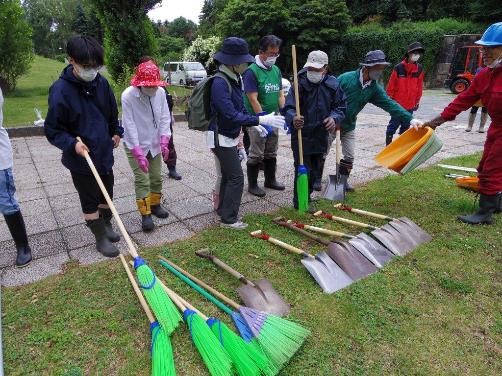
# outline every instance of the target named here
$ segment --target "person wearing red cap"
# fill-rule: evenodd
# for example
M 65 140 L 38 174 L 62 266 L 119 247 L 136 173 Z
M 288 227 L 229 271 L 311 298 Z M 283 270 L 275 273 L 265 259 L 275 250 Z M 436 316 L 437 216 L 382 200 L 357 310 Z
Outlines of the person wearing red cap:
M 165 82 L 160 77 L 160 70 L 151 60 L 138 65 L 129 87 L 122 93 L 122 125 L 124 129 L 124 143 L 127 157 L 135 178 L 135 189 L 138 209 L 142 217 L 142 231 L 153 231 L 154 223 L 151 216 L 152 214 L 159 218 L 167 218 L 169 214 L 161 205 L 162 192 L 162 181 L 161 174 L 162 160 L 166 160 L 169 156 L 169 143 L 171 135 L 170 125 L 171 121 L 171 116 L 164 91 L 161 87 L 165 86 Z

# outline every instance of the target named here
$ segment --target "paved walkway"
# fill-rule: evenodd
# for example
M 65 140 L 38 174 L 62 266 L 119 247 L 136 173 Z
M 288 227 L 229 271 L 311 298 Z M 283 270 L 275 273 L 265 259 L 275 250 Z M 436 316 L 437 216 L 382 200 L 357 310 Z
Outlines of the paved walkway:
M 34 261 L 27 268 L 19 269 L 14 267 L 15 247 L 2 216 L 0 223 L 0 267 L 1 284 L 8 286 L 26 284 L 60 272 L 64 264 L 70 261 L 76 261 L 82 264 L 94 263 L 104 259 L 94 248 L 92 235 L 84 224 L 77 194 L 73 187 L 70 174 L 60 163 L 60 152 L 42 137 L 13 139 L 15 181 L 30 240 Z M 185 123 L 177 123 L 175 127 L 175 143 L 178 155 L 178 168 L 183 177 L 182 181 L 175 181 L 165 176 L 163 192 L 170 215 L 166 220 L 154 219 L 158 227 L 150 235 L 141 232 L 139 215 L 136 210 L 133 178 L 122 147 L 115 152 L 115 204 L 128 231 L 139 246 L 153 246 L 190 237 L 199 231 L 218 222 L 212 210 L 211 193 L 215 180 L 214 163 L 212 157 L 204 146 L 200 133 L 188 130 Z M 359 117 L 357 132 L 357 157 L 351 181 L 356 185 L 391 174 L 388 170 L 378 167 L 372 158 L 384 147 L 385 128 L 390 116 L 375 107 L 369 105 Z M 285 192 L 269 191 L 265 199 L 259 199 L 246 192 L 243 196 L 241 213 L 260 212 L 270 212 L 281 206 L 291 205 L 294 170 L 288 135 L 281 135 L 278 162 L 278 178 L 288 186 Z M 464 154 L 469 154 L 482 150 L 485 134 L 464 132 L 467 116 L 465 112 L 458 119 L 439 128 L 438 134 L 444 143 L 444 148 L 427 163 L 432 164 L 442 159 Z M 442 91 L 430 91 L 425 94 L 417 118 L 428 119 L 437 114 L 454 97 Z M 326 173 L 334 163 L 334 152 L 328 158 Z M 118 246 L 123 250 L 127 247 L 122 239 Z

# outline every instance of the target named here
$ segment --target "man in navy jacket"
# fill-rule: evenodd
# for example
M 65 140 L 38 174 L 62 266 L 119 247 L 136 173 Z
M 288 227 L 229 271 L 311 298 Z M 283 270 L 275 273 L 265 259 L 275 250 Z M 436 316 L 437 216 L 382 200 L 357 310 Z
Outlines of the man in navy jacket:
M 111 243 L 119 241 L 119 237 L 111 227 L 112 214 L 84 157 L 84 153 L 88 151 L 110 196 L 113 196 L 114 177 L 112 168 L 114 163 L 113 149 L 119 145 L 124 130 L 119 126 L 117 104 L 112 90 L 106 79 L 97 72 L 104 62 L 104 50 L 93 37 L 75 36 L 68 41 L 67 50 L 70 64 L 63 71 L 60 77 L 49 89 L 49 108 L 45 121 L 45 134 L 49 142 L 62 150 L 62 164 L 71 171 L 72 179 L 79 196 L 86 223 L 96 238 L 96 249 L 105 256 L 112 257 L 118 256 L 118 249 Z

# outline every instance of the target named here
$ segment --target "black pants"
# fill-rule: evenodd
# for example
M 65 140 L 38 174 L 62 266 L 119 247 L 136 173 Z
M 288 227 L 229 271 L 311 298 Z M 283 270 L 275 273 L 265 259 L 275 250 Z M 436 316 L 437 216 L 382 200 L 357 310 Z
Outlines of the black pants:
M 220 203 L 217 212 L 223 223 L 231 224 L 238 221 L 238 214 L 242 196 L 244 183 L 244 177 L 240 161 L 238 155 L 236 147 L 224 147 L 216 146 L 213 150 L 220 163 L 221 170 Z
M 81 204 L 82 210 L 84 214 L 91 214 L 98 211 L 98 205 L 102 204 L 107 205 L 105 198 L 101 191 L 97 182 L 93 175 L 87 175 L 71 172 L 72 179 L 75 187 L 78 193 Z M 100 175 L 102 181 L 111 199 L 113 199 L 114 176 L 112 171 L 108 174 L 104 175 Z
M 479 107 L 475 106 L 472 106 L 470 113 L 472 114 L 476 114 L 478 110 Z M 483 113 L 487 113 L 487 108 L 485 107 L 481 107 L 481 112 Z
M 309 202 L 310 200 L 310 196 L 313 191 L 313 184 L 316 178 L 322 174 L 323 154 L 319 153 L 320 154 L 314 154 L 304 155 L 304 165 L 308 171 L 309 195 Z M 297 191 L 296 185 L 297 183 L 297 174 L 299 163 L 298 153 L 294 152 L 294 167 L 295 171 L 294 188 L 293 206 L 297 209 L 298 208 Z

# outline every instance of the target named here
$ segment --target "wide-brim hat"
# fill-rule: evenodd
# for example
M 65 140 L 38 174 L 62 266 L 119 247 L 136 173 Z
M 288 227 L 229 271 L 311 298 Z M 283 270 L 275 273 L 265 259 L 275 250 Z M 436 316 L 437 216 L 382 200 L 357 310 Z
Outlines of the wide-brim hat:
M 131 80 L 131 85 L 136 87 L 149 86 L 166 86 L 166 82 L 160 78 L 160 71 L 158 67 L 151 61 L 146 62 L 142 63 L 136 68 L 135 74 Z
M 425 48 L 423 46 L 420 42 L 413 42 L 408 46 L 406 54 L 408 54 L 412 52 L 419 52 L 423 54 L 425 52 Z
M 221 49 L 213 55 L 213 59 L 214 59 L 223 64 L 228 65 L 237 65 L 245 63 L 253 63 L 256 59 L 251 55 L 249 53 L 249 48 L 248 44 L 244 39 L 236 37 L 227 37 L 223 42 Z
M 327 65 L 329 61 L 328 56 L 324 51 L 317 50 L 309 53 L 306 63 L 305 62 L 304 68 L 312 67 L 318 69 L 322 68 Z
M 386 61 L 386 57 L 384 52 L 380 50 L 375 50 L 373 51 L 369 51 L 365 56 L 364 61 L 359 64 L 362 66 L 367 66 L 369 67 L 377 65 L 388 65 L 392 64 Z

